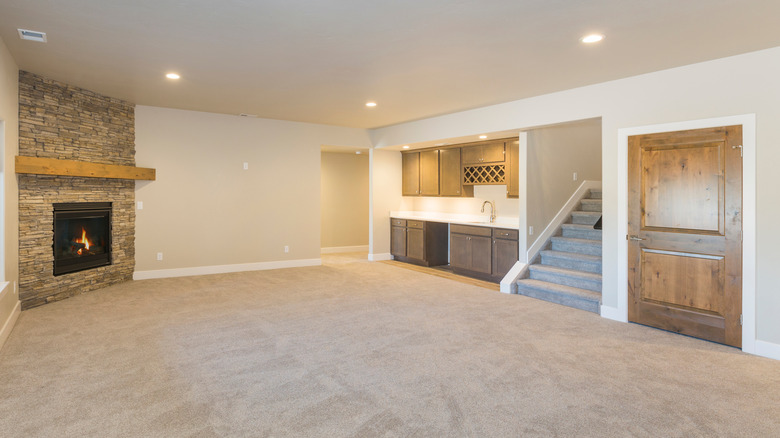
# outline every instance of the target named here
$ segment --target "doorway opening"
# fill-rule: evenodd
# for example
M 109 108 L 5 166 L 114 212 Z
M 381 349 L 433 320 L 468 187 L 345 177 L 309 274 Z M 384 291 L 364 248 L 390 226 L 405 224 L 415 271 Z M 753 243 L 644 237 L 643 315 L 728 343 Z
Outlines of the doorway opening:
M 346 256 L 331 257 L 327 260 L 348 260 L 357 258 L 367 261 L 369 237 L 369 156 L 368 149 L 322 146 L 321 154 L 321 254 L 342 254 Z

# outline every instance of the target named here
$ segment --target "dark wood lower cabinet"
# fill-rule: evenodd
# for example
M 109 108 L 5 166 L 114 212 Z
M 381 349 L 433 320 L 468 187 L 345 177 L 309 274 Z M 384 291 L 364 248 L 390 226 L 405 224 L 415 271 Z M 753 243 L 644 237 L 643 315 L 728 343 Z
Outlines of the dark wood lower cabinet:
M 493 242 L 493 252 L 492 256 L 493 262 L 493 276 L 502 278 L 514 265 L 518 259 L 518 243 L 517 239 L 511 240 L 507 239 L 495 238 Z
M 518 251 L 517 230 L 458 225 L 454 224 L 451 226 L 450 243 L 450 265 L 454 273 L 492 281 L 499 282 L 518 259 Z
M 448 260 L 447 247 L 447 233 L 448 225 L 444 223 L 410 220 L 391 218 L 391 253 L 396 260 L 426 266 L 433 266 L 446 265 Z

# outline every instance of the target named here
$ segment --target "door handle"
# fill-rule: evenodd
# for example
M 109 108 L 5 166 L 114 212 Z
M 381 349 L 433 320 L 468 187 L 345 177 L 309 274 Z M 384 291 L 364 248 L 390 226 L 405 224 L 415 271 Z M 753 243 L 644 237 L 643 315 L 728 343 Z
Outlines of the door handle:
M 637 237 L 639 236 L 631 235 L 627 235 L 626 238 L 626 240 L 637 241 L 643 241 L 646 239 L 642 238 Z

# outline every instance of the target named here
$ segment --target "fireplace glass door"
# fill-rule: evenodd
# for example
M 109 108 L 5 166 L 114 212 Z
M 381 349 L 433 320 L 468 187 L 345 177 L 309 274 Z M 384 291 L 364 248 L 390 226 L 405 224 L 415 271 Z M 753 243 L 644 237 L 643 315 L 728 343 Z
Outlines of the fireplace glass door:
M 54 240 L 53 244 L 54 258 L 54 276 L 111 264 L 111 203 L 59 203 L 54 205 Z

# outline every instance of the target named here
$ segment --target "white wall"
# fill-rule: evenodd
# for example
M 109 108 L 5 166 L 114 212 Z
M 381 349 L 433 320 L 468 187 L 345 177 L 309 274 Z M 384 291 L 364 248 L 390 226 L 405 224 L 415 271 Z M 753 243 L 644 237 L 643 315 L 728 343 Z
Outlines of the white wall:
M 136 272 L 297 260 L 318 260 L 320 256 L 320 145 L 370 147 L 365 130 L 141 106 L 136 109 L 136 162 L 138 166 L 157 168 L 157 181 L 136 184 L 136 200 L 144 202 L 144 208 L 136 212 Z M 157 252 L 163 252 L 163 261 L 156 261 Z M 243 162 L 249 163 L 249 170 L 243 170 Z M 289 254 L 284 252 L 284 245 L 290 246 Z
M 531 246 L 584 180 L 601 181 L 601 122 L 598 118 L 589 120 L 530 130 L 527 134 L 527 226 L 534 226 L 534 235 L 528 234 L 527 247 Z M 573 179 L 573 172 L 577 173 L 577 181 Z
M 480 211 L 484 201 L 495 201 L 496 215 L 500 217 L 517 218 L 519 213 L 519 204 L 517 198 L 507 198 L 506 191 L 506 185 L 476 185 L 474 189 L 474 196 L 461 198 L 447 197 L 403 197 L 410 211 L 451 213 L 477 215 L 484 214 Z M 486 210 L 485 217 L 490 216 Z
M 321 152 L 321 248 L 334 248 L 358 246 L 367 246 L 369 234 L 369 153 L 362 154 L 348 153 Z
M 373 130 L 371 134 L 375 148 L 513 129 L 533 127 L 597 117 L 602 117 L 602 160 L 604 208 L 604 272 L 603 303 L 608 306 L 617 307 L 617 253 L 621 238 L 617 234 L 617 215 L 617 170 L 626 166 L 626 162 L 618 162 L 617 143 L 619 128 L 755 113 L 757 121 L 757 205 L 756 326 L 758 339 L 780 345 L 780 269 L 780 227 L 776 227 L 776 218 L 780 216 L 780 188 L 774 179 L 780 155 L 780 47 L 570 90 L 424 120 Z
M 2 165 L 0 169 L 0 190 L 2 190 L 2 224 L 0 228 L 3 234 L 1 239 L 3 247 L 0 266 L 0 282 L 5 281 L 12 282 L 7 288 L 0 287 L 0 345 L 11 329 L 15 310 L 18 303 L 18 292 L 15 286 L 18 282 L 18 188 L 15 170 L 15 157 L 18 153 L 18 67 L 8 51 L 4 42 L 0 38 L 0 144 Z M 2 328 L 6 327 L 5 333 Z

